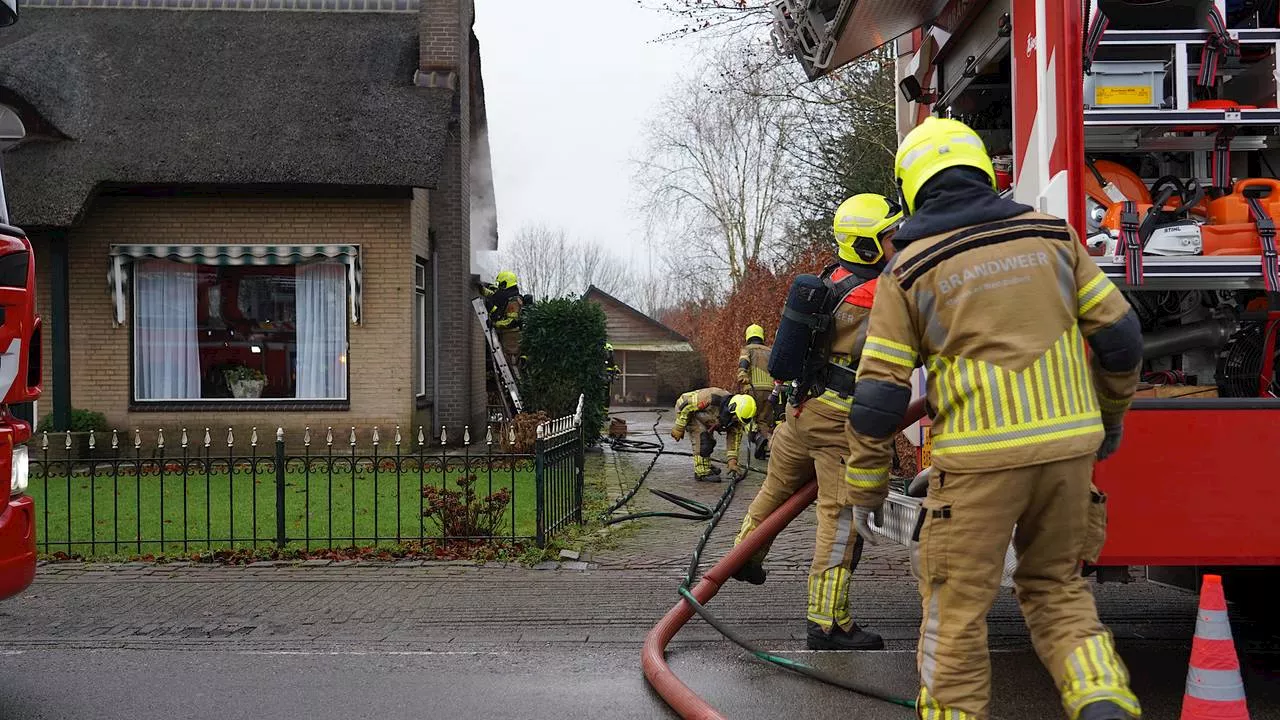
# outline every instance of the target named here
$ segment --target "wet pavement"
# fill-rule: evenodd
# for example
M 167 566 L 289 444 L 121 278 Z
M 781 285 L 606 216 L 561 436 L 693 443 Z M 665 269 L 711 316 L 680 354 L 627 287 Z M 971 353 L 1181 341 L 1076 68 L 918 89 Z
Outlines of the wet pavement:
M 577 560 L 527 567 L 457 563 L 262 565 L 235 568 L 192 565 L 64 564 L 43 566 L 30 592 L 0 604 L 0 720 L 12 718 L 219 718 L 379 718 L 673 718 L 639 673 L 639 651 L 645 633 L 676 600 L 675 589 L 702 525 L 681 520 L 647 519 L 620 533 L 616 541 Z M 854 580 L 855 616 L 887 637 L 889 652 L 861 654 L 803 652 L 805 579 L 812 540 L 812 513 L 807 513 L 780 537 L 768 562 L 770 580 L 759 588 L 730 582 L 710 606 L 750 640 L 772 650 L 907 696 L 915 692 L 914 641 L 920 612 L 905 550 L 891 545 L 870 549 Z M 675 638 L 669 658 L 676 673 L 730 718 L 910 718 L 911 713 L 754 662 L 696 618 Z M 1177 718 L 1197 603 L 1191 594 L 1139 580 L 1131 584 L 1095 586 L 1100 612 L 1115 632 L 1149 718 Z M 1032 652 L 1012 595 L 1004 592 L 990 615 L 996 718 L 1061 717 L 1051 684 Z M 1233 616 L 1253 720 L 1280 720 L 1280 642 L 1274 627 Z M 691 483 L 689 458 L 663 456 L 647 484 L 713 503 L 724 487 Z M 599 459 L 613 494 L 629 486 L 649 462 L 649 456 L 606 453 Z M 745 482 L 705 557 L 711 563 L 727 548 L 759 476 Z M 642 489 L 632 510 L 670 507 Z M 651 419 L 626 415 L 634 431 L 645 434 Z

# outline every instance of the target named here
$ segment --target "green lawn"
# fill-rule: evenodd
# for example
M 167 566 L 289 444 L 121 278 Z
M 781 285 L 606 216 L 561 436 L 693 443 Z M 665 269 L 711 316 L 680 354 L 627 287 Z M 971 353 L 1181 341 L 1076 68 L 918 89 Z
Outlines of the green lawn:
M 88 472 L 45 476 L 34 466 L 29 491 L 37 505 L 37 541 L 41 552 L 89 556 L 190 553 L 212 550 L 271 546 L 276 538 L 276 475 L 271 467 L 260 468 L 256 476 L 249 469 L 195 468 L 184 475 L 171 466 L 164 474 L 144 474 L 140 480 L 129 473 L 133 465 L 122 462 L 119 475 L 108 465 L 99 467 L 91 478 Z M 363 469 L 353 474 L 349 467 L 334 467 L 332 474 L 322 464 L 309 472 L 290 464 L 285 483 L 286 532 L 291 547 L 322 548 L 397 544 L 441 537 L 439 521 L 422 517 L 422 486 L 457 488 L 462 469 L 450 466 L 447 477 L 437 468 L 390 470 Z M 505 488 L 513 494 L 495 534 L 500 537 L 530 537 L 536 533 L 536 490 L 532 462 L 516 467 L 479 468 L 474 491 L 481 498 Z

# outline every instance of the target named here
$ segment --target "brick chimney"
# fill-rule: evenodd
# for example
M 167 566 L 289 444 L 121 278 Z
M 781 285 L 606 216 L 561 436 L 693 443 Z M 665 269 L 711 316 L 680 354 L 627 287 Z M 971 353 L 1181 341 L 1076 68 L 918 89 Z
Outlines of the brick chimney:
M 486 403 L 484 341 L 470 303 L 477 290 L 471 271 L 472 247 L 471 219 L 472 97 L 472 55 L 479 52 L 473 45 L 474 0 L 419 0 L 419 67 L 414 78 L 415 86 L 451 92 L 453 99 L 437 187 L 425 193 L 415 192 L 415 206 L 425 201 L 436 273 L 439 323 L 432 338 L 439 347 L 439 390 L 430 424 L 447 426 L 450 437 L 461 438 L 464 426 L 470 426 L 472 438 L 484 438 Z

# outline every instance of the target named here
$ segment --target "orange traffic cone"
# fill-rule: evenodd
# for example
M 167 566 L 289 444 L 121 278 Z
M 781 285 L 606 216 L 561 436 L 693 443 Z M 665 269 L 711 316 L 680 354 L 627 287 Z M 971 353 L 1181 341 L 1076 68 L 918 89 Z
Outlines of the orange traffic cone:
M 1236 652 L 1233 642 L 1221 577 L 1217 575 L 1206 575 L 1203 580 L 1196 626 L 1181 715 L 1181 720 L 1250 720 Z

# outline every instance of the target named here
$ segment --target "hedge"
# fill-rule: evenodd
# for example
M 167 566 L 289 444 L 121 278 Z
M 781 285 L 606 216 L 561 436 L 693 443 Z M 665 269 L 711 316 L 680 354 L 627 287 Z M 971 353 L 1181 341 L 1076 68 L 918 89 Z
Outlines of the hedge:
M 527 411 L 544 411 L 553 419 L 575 412 L 579 394 L 585 395 L 583 430 L 588 443 L 599 439 L 604 421 L 607 386 L 605 373 L 606 361 L 605 344 L 607 340 L 606 317 L 599 305 L 577 297 L 543 300 L 525 309 L 520 349 L 527 360 L 520 382 L 520 389 Z

